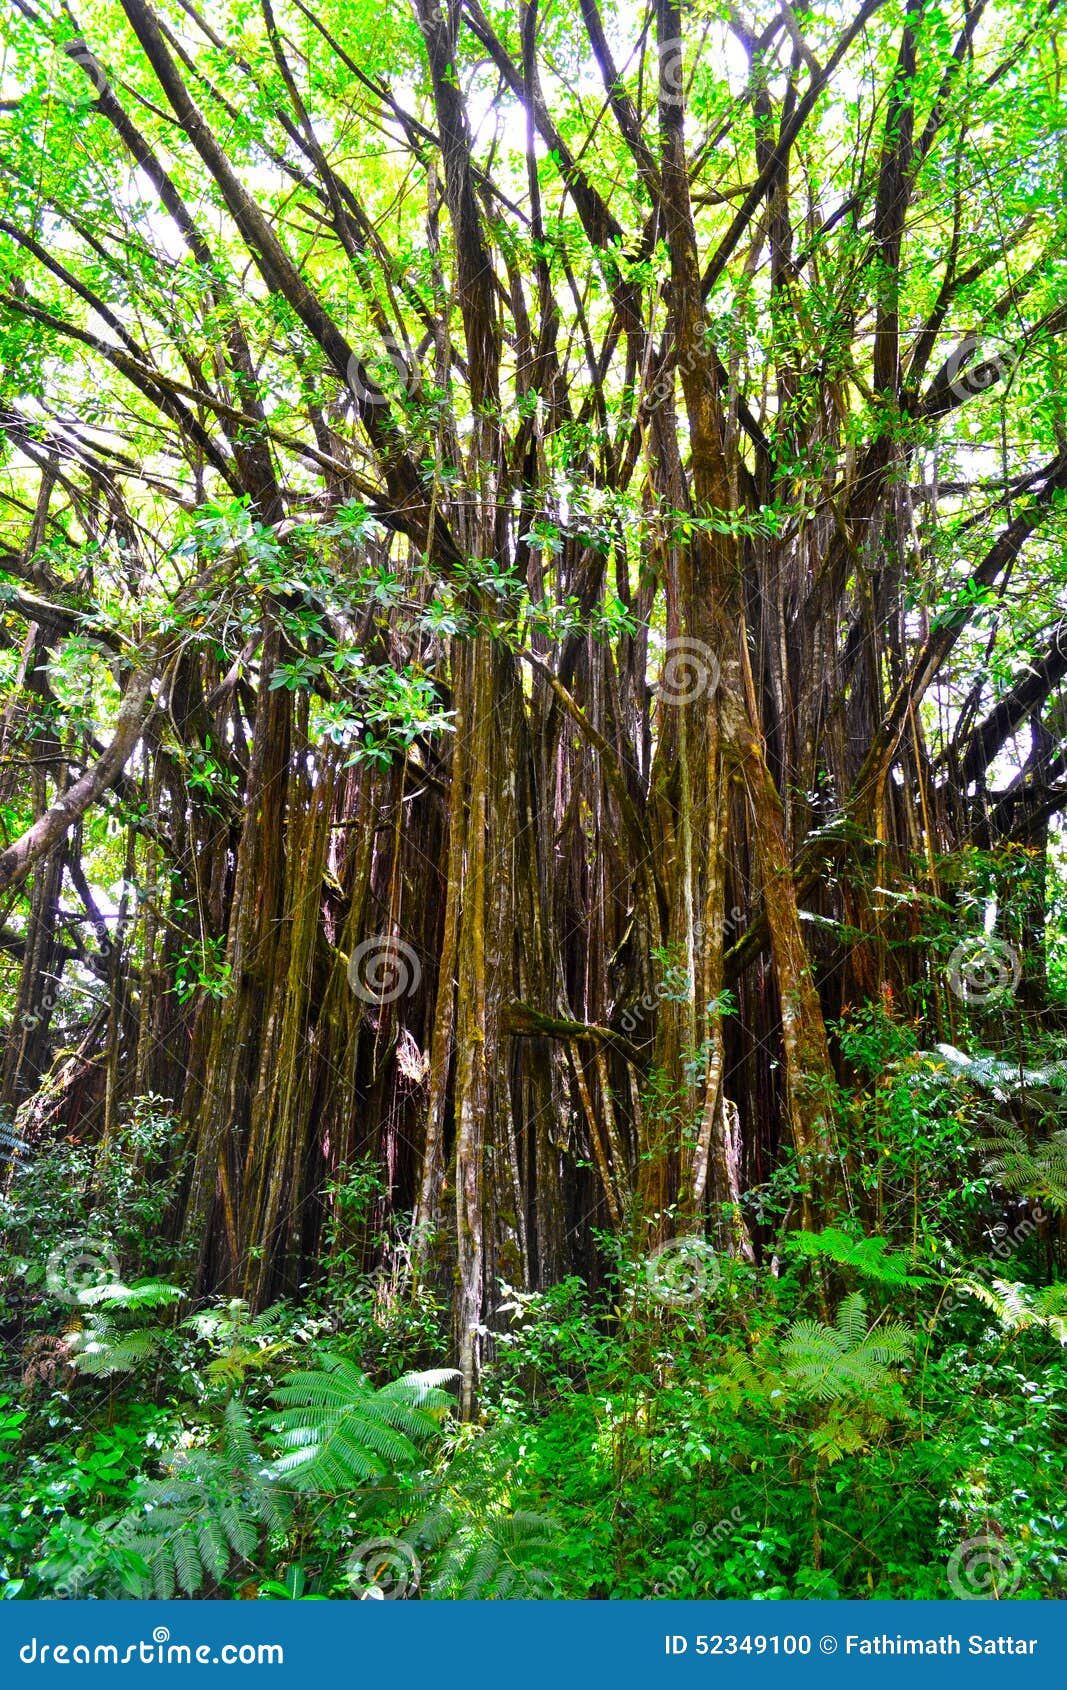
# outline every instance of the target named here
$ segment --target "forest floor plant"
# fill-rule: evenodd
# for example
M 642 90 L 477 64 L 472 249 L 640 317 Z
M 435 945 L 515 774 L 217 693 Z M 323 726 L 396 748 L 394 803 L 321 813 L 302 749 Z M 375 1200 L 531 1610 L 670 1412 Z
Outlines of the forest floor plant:
M 666 1245 L 636 1212 L 622 1231 L 600 1232 L 597 1283 L 572 1275 L 540 1292 L 500 1283 L 479 1414 L 459 1421 L 447 1313 L 411 1249 L 409 1225 L 386 1215 L 382 1179 L 369 1163 L 343 1168 L 330 1188 L 324 1275 L 303 1297 L 254 1314 L 240 1297 L 195 1307 L 181 1283 L 188 1262 L 157 1226 L 180 1166 L 166 1154 L 169 1122 L 150 1098 L 119 1123 L 108 1157 L 92 1161 L 77 1141 L 17 1152 L 3 1219 L 8 1296 L 0 1444 L 6 1491 L 0 1512 L 6 1595 L 238 1595 L 263 1599 L 511 1597 L 925 1597 L 976 1594 L 1064 1595 L 1061 1494 L 1067 1471 L 1067 1294 L 1058 1280 L 1065 1196 L 1060 1164 L 1067 1066 L 1055 1041 L 1023 1056 L 919 1047 L 914 1029 L 885 1000 L 845 1019 L 839 1041 L 854 1078 L 835 1100 L 851 1181 L 838 1218 L 813 1232 L 795 1228 L 789 1164 L 744 1200 L 759 1254 L 753 1261 L 678 1223 Z

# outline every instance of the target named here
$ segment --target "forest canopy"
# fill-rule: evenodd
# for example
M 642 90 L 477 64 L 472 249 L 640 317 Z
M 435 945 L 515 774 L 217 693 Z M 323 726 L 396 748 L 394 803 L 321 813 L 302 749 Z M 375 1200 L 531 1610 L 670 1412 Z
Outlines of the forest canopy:
M 11 1594 L 356 1594 L 367 1582 L 394 1595 L 939 1595 L 981 1578 L 998 1594 L 1061 1595 L 1064 1206 L 1067 1195 L 1067 109 L 1057 0 L 744 1 L 222 0 L 10 0 L 0 30 L 0 955 L 4 1389 L 13 1485 L 6 1562 Z M 116 1391 L 131 1431 L 117 1478 L 91 1477 L 112 1439 Z M 54 1510 L 25 1524 L 43 1470 L 63 1474 Z M 328 1532 L 308 1525 L 308 1492 L 335 1497 Z

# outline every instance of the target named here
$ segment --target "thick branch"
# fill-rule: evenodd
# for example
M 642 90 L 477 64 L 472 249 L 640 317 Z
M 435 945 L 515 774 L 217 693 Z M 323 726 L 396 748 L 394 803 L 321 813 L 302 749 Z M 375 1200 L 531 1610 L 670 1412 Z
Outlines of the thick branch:
M 607 1027 L 550 1016 L 520 1001 L 509 1005 L 506 1014 L 506 1029 L 515 1036 L 533 1037 L 537 1036 L 592 1043 L 617 1049 L 635 1067 L 645 1067 L 648 1061 L 627 1038 Z

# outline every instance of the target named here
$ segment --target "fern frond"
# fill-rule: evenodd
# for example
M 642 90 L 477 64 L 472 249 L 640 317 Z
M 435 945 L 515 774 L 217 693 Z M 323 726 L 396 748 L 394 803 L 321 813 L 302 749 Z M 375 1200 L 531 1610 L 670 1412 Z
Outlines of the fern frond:
M 0 1154 L 7 1154 L 13 1161 L 29 1154 L 31 1149 L 31 1145 L 9 1126 L 5 1123 L 0 1122 Z
M 551 1589 L 549 1569 L 555 1541 L 561 1529 L 556 1520 L 535 1511 L 502 1509 L 494 1499 L 499 1487 L 508 1485 L 506 1466 L 492 1463 L 473 1476 L 461 1466 L 450 1473 L 448 1502 L 434 1502 L 427 1514 L 409 1529 L 409 1537 L 420 1545 L 425 1559 L 432 1553 L 432 1568 L 424 1586 L 426 1594 L 437 1599 L 466 1600 L 535 1599 Z
M 145 1279 L 129 1287 L 119 1282 L 89 1287 L 79 1292 L 78 1302 L 84 1305 L 135 1310 L 165 1306 L 182 1298 L 185 1294 L 180 1288 L 158 1279 Z
M 299 1489 L 311 1488 L 334 1494 L 340 1494 L 369 1480 L 381 1477 L 387 1470 L 384 1464 L 359 1445 L 346 1439 L 342 1432 L 336 1431 L 323 1438 L 306 1432 L 299 1434 L 299 1445 L 277 1459 L 272 1470 L 278 1478 L 291 1480 Z M 294 1443 L 297 1434 L 286 1434 L 280 1441 L 283 1445 Z
M 839 1306 L 836 1317 L 836 1325 L 845 1349 L 852 1349 L 861 1344 L 867 1334 L 866 1305 L 862 1293 L 857 1291 L 845 1298 Z
M 69 1342 L 72 1367 L 79 1373 L 104 1377 L 131 1371 L 140 1363 L 149 1358 L 159 1346 L 162 1334 L 150 1329 L 117 1333 L 109 1336 L 90 1329 L 73 1334 Z
M 418 1535 L 420 1540 L 427 1549 L 431 1551 L 440 1547 L 448 1538 L 453 1529 L 453 1513 L 450 1508 L 443 1506 L 435 1506 L 418 1521 Z
M 168 1600 L 173 1596 L 175 1583 L 173 1552 L 160 1548 L 153 1556 L 150 1563 L 154 1593 L 160 1600 Z
M 408 1373 L 381 1388 L 379 1395 L 383 1400 L 395 1400 L 417 1408 L 424 1408 L 439 1418 L 455 1407 L 454 1395 L 443 1388 L 462 1377 L 457 1369 L 447 1368 Z
M 173 1546 L 173 1563 L 177 1581 L 186 1595 L 193 1596 L 199 1589 L 203 1581 L 203 1565 L 196 1541 L 190 1533 L 184 1532 L 178 1535 Z
M 212 1516 L 201 1521 L 197 1531 L 197 1540 L 203 1565 L 216 1580 L 222 1579 L 228 1567 L 230 1559 L 227 1542 L 221 1526 Z
M 867 1329 L 865 1302 L 858 1291 L 842 1301 L 833 1327 L 811 1320 L 800 1320 L 792 1324 L 782 1347 L 785 1379 L 799 1395 L 826 1402 L 879 1393 L 892 1382 L 892 1369 L 907 1361 L 914 1340 L 911 1330 L 898 1321 Z
M 1022 1283 L 995 1278 L 990 1285 L 978 1279 L 964 1278 L 957 1282 L 961 1290 L 972 1296 L 990 1310 L 1006 1330 L 1013 1333 L 1038 1328 L 1049 1331 L 1061 1345 L 1067 1344 L 1067 1287 L 1053 1286 L 1035 1293 Z
M 453 1532 L 427 1584 L 427 1594 L 438 1599 L 467 1600 L 532 1599 L 542 1594 L 551 1582 L 545 1569 L 530 1562 L 532 1554 L 544 1558 L 559 1527 L 542 1517 L 513 1514 L 480 1521 L 455 1517 Z
M 440 1416 L 453 1404 L 450 1396 L 438 1388 L 437 1380 L 453 1374 L 408 1375 L 376 1391 L 351 1361 L 327 1356 L 321 1369 L 286 1375 L 273 1394 L 282 1407 L 277 1419 L 277 1443 L 283 1451 L 273 1470 L 299 1487 L 327 1488 L 340 1492 L 396 1469 L 412 1467 L 417 1461 L 419 1447 L 438 1433 Z
M 1067 1210 L 1067 1130 L 1059 1129 L 1032 1146 L 1024 1131 L 1010 1121 L 999 1120 L 988 1125 L 983 1140 L 985 1171 L 1006 1190 L 1028 1196 L 1057 1213 Z
M 331 1356 L 326 1358 L 322 1368 L 306 1370 L 285 1375 L 273 1393 L 274 1399 L 283 1404 L 290 1403 L 326 1408 L 342 1407 L 361 1395 L 370 1392 L 368 1379 L 346 1358 Z
M 531 1511 L 519 1510 L 501 1518 L 495 1525 L 495 1534 L 499 1542 L 506 1547 L 527 1549 L 536 1546 L 547 1546 L 560 1532 L 560 1525 L 553 1518 Z
M 223 1417 L 224 1429 L 224 1453 L 227 1460 L 249 1472 L 255 1471 L 262 1466 L 260 1455 L 253 1439 L 247 1412 L 237 1398 L 231 1398 L 226 1404 Z
M 1067 1094 L 1067 1062 L 1059 1061 L 1033 1066 L 1003 1060 L 990 1055 L 972 1056 L 947 1043 L 941 1043 L 935 1048 L 949 1071 L 965 1078 L 978 1088 L 1005 1102 L 1025 1091 L 1046 1088 L 1055 1094 Z
M 904 1364 L 911 1356 L 914 1343 L 914 1333 L 906 1324 L 894 1321 L 875 1327 L 865 1340 L 864 1349 L 880 1365 L 891 1366 Z
M 1037 1290 L 1034 1294 L 1033 1300 L 1035 1308 L 1043 1315 L 1048 1316 L 1067 1315 L 1067 1284 L 1057 1283 Z
M 817 1233 L 798 1232 L 788 1242 L 788 1248 L 810 1259 L 826 1259 L 852 1269 L 870 1281 L 892 1287 L 921 1287 L 928 1283 L 927 1276 L 913 1272 L 910 1258 L 904 1254 L 891 1252 L 884 1237 L 854 1237 L 836 1227 L 828 1227 Z

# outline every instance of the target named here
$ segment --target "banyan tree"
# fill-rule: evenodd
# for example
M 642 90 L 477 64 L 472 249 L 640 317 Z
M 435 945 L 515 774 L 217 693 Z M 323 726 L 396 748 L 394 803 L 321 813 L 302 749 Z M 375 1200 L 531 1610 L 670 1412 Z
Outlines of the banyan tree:
M 1043 1014 L 1048 838 L 1067 785 L 1063 520 L 1066 474 L 1063 70 L 1055 0 L 612 3 L 602 0 L 312 1 L 9 1 L 0 60 L 0 625 L 3 645 L 1 934 L 8 1028 L 1 1101 L 23 1142 L 71 1133 L 106 1150 L 124 1113 L 151 1096 L 173 1114 L 171 1232 L 196 1290 L 267 1304 L 313 1274 L 337 1170 L 372 1161 L 417 1272 L 448 1286 L 469 1391 L 502 1283 L 528 1287 L 601 1271 L 600 1230 L 657 1242 L 690 1232 L 758 1258 L 769 1233 L 748 1193 L 791 1168 L 788 1225 L 810 1227 L 842 1202 L 841 1016 L 879 997 L 944 1040 L 972 1010 L 949 980 L 948 953 L 969 934 L 1022 974 L 1012 1014 Z M 980 912 L 1010 909 L 1013 929 L 988 934 Z

